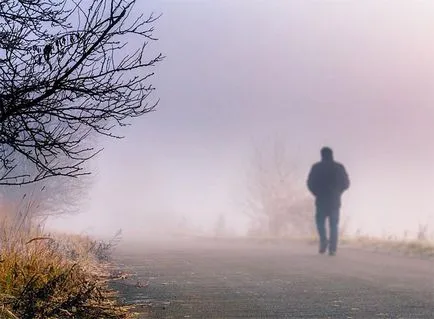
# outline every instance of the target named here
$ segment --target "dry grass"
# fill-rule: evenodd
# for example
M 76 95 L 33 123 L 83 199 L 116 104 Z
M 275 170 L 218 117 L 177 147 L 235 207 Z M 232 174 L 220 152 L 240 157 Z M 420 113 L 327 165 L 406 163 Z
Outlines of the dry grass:
M 389 235 L 384 235 L 383 237 L 364 235 L 362 234 L 361 230 L 358 230 L 355 235 L 344 235 L 340 240 L 342 244 L 348 244 L 346 245 L 372 249 L 379 251 L 398 252 L 407 255 L 413 255 L 427 257 L 434 257 L 434 241 L 430 234 L 428 225 L 420 224 L 416 232 L 413 236 L 409 236 L 409 232 L 405 232 L 403 236 Z
M 109 289 L 107 283 L 110 275 L 106 267 L 109 253 L 114 243 L 104 243 L 96 241 L 89 237 L 46 234 L 41 230 L 35 227 L 27 227 L 25 231 L 4 218 L 0 222 L 0 318 L 11 319 L 43 318 L 47 319 L 54 318 L 128 318 L 132 317 L 130 309 L 117 303 L 115 292 Z
M 341 239 L 341 243 L 349 246 L 366 248 L 371 249 L 378 251 L 394 252 L 398 252 L 407 255 L 430 257 L 434 257 L 434 242 L 428 240 L 414 239 L 402 239 L 394 237 L 383 238 L 368 236 L 357 236 L 353 237 L 345 237 Z

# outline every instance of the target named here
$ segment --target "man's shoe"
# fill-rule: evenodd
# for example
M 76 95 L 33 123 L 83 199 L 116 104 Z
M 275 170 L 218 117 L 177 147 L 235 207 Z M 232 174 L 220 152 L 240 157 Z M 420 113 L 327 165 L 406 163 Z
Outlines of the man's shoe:
M 321 243 L 320 246 L 319 252 L 320 254 L 324 254 L 327 250 L 328 246 L 328 244 L 326 241 L 325 243 Z
M 333 251 L 329 251 L 329 256 L 335 256 L 336 254 L 337 253 Z

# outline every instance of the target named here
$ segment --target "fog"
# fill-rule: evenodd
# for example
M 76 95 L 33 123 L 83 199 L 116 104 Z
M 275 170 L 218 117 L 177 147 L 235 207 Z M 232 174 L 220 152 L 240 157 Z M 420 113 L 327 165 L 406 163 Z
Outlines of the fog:
M 213 228 L 219 214 L 225 214 L 227 224 L 241 235 L 247 228 L 247 219 L 241 208 L 246 185 L 246 170 L 251 160 L 253 148 L 280 139 L 297 164 L 297 175 L 304 181 L 312 164 L 319 159 L 319 150 L 324 145 L 332 146 L 336 159 L 347 167 L 352 185 L 343 198 L 342 214 L 351 218 L 351 229 L 373 234 L 415 232 L 420 223 L 434 225 L 434 214 L 432 205 L 434 174 L 434 22 L 434 1 L 406 1 L 383 2 L 375 1 L 222 1 L 179 1 L 138 1 L 137 11 L 164 13 L 155 25 L 158 42 L 152 44 L 152 50 L 163 52 L 167 57 L 155 70 L 154 84 L 157 89 L 155 96 L 161 99 L 158 110 L 132 122 L 132 126 L 120 131 L 126 138 L 122 140 L 101 140 L 104 151 L 92 165 L 95 169 L 94 187 L 88 191 L 91 199 L 79 215 L 52 220 L 49 225 L 69 231 L 90 231 L 96 234 L 111 234 L 121 227 L 126 238 L 140 238 L 148 234 L 165 234 L 183 218 L 194 227 L 205 231 Z

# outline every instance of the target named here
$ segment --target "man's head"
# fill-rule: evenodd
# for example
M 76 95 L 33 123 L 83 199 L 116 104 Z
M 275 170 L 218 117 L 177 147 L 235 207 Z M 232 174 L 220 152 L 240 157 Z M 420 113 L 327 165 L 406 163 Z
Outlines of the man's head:
M 332 161 L 333 159 L 333 152 L 331 148 L 327 147 L 323 147 L 321 150 L 321 155 L 322 161 Z

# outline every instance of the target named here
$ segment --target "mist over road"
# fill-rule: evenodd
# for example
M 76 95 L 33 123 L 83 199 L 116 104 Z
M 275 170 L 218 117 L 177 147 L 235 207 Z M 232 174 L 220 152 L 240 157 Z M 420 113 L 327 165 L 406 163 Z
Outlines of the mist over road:
M 335 257 L 317 254 L 316 247 L 297 243 L 257 243 L 237 241 L 180 240 L 175 241 L 125 244 L 117 250 L 116 259 L 123 269 L 135 273 L 136 277 L 115 282 L 114 286 L 120 290 L 126 301 L 153 305 L 146 318 L 367 318 L 434 318 L 434 261 L 376 253 L 343 247 Z

